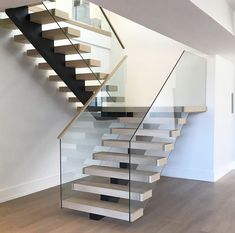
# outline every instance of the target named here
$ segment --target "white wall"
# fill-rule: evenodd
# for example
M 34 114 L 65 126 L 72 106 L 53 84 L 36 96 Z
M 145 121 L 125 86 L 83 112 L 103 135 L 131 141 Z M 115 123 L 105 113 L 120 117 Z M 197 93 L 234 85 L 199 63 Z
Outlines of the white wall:
M 207 103 L 208 111 L 205 113 L 195 114 L 191 114 L 188 119 L 188 124 L 183 128 L 182 135 L 176 142 L 175 149 L 171 155 L 169 162 L 164 171 L 164 175 L 168 176 L 191 179 L 210 181 L 214 182 L 218 180 L 229 172 L 234 168 L 235 155 L 234 140 L 234 133 L 235 121 L 234 114 L 231 114 L 231 93 L 234 92 L 234 83 L 235 77 L 234 68 L 234 64 L 228 60 L 218 55 L 216 56 L 210 56 L 208 60 L 207 75 Z
M 114 27 L 126 48 L 124 52 L 128 55 L 127 67 L 128 67 L 127 71 L 126 88 L 126 93 L 127 105 L 132 106 L 148 106 L 153 100 L 181 54 L 183 50 L 191 51 L 194 53 L 201 54 L 201 53 L 173 40 L 151 30 L 115 14 L 110 14 L 110 19 Z M 136 93 L 141 93 L 141 95 L 136 95 Z
M 75 112 L 67 102 L 66 98 L 61 94 L 53 84 L 49 82 L 44 72 L 40 71 L 35 67 L 34 60 L 23 55 L 24 50 L 22 45 L 14 43 L 10 39 L 11 35 L 5 30 L 0 29 L 0 71 L 1 69 L 0 78 L 0 110 L 0 202 L 5 201 L 50 187 L 59 184 L 59 142 L 56 138 L 65 125 L 71 119 Z
M 234 93 L 234 78 L 235 80 L 234 64 L 226 59 L 220 56 L 216 56 L 214 59 L 215 67 L 215 106 L 214 123 L 215 121 L 214 130 L 214 179 L 217 180 L 230 171 L 234 168 L 235 154 L 234 140 L 235 132 L 235 116 L 232 112 L 231 107 L 231 93 Z
M 220 24 L 225 28 L 231 33 L 234 34 L 234 14 L 232 8 L 231 8 L 226 0 L 191 0 L 194 4 L 206 13 Z
M 213 137 L 214 133 L 214 99 L 215 93 L 214 86 L 215 86 L 214 82 L 215 72 L 213 60 L 209 59 L 208 58 L 207 73 L 206 105 L 208 109 L 205 113 L 194 114 L 190 114 L 190 115 L 187 121 L 187 125 L 184 126 L 182 132 L 175 145 L 175 149 L 171 155 L 170 154 L 169 162 L 164 171 L 163 175 L 167 176 L 174 177 L 207 181 L 214 181 L 213 152 L 214 154 L 214 141 Z

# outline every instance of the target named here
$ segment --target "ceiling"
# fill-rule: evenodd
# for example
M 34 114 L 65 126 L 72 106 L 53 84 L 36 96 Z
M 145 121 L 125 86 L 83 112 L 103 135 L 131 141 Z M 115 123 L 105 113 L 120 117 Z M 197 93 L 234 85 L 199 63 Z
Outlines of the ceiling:
M 201 10 L 189 0 L 150 0 L 146 1 L 134 0 L 93 0 L 91 1 L 127 18 L 147 27 L 162 34 L 201 51 L 211 54 L 235 53 L 235 37 L 222 26 Z M 234 2 L 235 0 L 229 0 Z
M 233 9 L 234 11 L 235 9 L 235 0 L 227 0 L 227 1 L 229 4 Z
M 127 18 L 178 41 L 201 51 L 207 53 L 212 54 L 235 53 L 235 37 L 219 24 L 195 5 L 189 0 L 149 0 L 145 1 L 135 0 L 91 0 L 91 1 Z M 37 3 L 39 0 L 0 0 L 0 9 L 32 3 Z M 235 6 L 235 0 L 228 0 L 231 5 Z
M 12 7 L 21 6 L 25 5 L 30 4 L 41 2 L 40 0 L 0 0 L 0 9 L 4 9 Z

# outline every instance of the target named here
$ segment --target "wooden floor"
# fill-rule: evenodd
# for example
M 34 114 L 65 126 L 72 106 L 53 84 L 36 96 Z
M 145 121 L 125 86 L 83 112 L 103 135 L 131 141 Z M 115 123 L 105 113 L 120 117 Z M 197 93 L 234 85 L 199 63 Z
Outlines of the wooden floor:
M 0 205 L 0 233 L 92 233 L 163 233 L 235 233 L 235 172 L 232 172 L 215 184 L 204 182 L 167 178 L 163 178 L 158 184 L 150 204 L 145 211 L 145 215 L 136 222 L 131 224 L 121 221 L 108 218 L 105 218 L 97 222 L 88 219 L 87 214 L 83 214 L 66 210 L 59 209 L 59 188 L 54 188 L 12 201 Z

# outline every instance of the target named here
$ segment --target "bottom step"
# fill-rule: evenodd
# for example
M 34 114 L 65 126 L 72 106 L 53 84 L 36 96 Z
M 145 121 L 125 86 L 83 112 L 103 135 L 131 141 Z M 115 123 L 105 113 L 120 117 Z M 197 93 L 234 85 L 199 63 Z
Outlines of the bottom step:
M 74 197 L 62 201 L 62 207 L 83 212 L 95 214 L 104 216 L 118 219 L 133 222 L 137 220 L 139 218 L 143 216 L 143 208 L 136 208 L 132 207 L 131 210 L 130 217 L 129 214 L 129 203 L 125 204 L 109 202 L 97 200 L 93 200 L 79 197 L 76 198 Z

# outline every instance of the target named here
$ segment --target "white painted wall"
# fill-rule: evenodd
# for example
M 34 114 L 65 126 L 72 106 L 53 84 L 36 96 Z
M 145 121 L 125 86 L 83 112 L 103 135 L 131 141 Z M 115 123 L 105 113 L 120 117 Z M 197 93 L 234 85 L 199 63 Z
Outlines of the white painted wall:
M 231 33 L 234 34 L 234 14 L 232 8 L 231 8 L 226 0 L 191 0 L 194 4 L 220 24 L 225 28 Z
M 1 202 L 54 186 L 59 184 L 59 142 L 57 138 L 58 135 L 68 121 L 74 116 L 75 112 L 67 102 L 65 97 L 61 94 L 53 84 L 49 82 L 44 72 L 40 71 L 35 67 L 34 60 L 23 55 L 24 49 L 22 45 L 14 43 L 10 40 L 11 35 L 5 30 L 0 29 L 0 71 L 1 69 L 0 78 L 0 109 L 1 107 L 0 116 L 0 202 Z
M 216 181 L 234 169 L 235 154 L 234 141 L 234 131 L 235 123 L 234 114 L 231 114 L 231 93 L 234 92 L 234 83 L 235 77 L 234 68 L 234 64 L 222 57 L 217 55 L 218 56 L 212 56 L 208 59 L 207 76 L 207 103 L 208 111 L 205 113 L 195 114 L 191 114 L 188 119 L 188 124 L 183 128 L 182 135 L 177 141 L 173 152 L 170 157 L 169 163 L 164 171 L 164 175 L 168 176 L 191 179 L 211 181 Z
M 234 83 L 235 79 L 234 64 L 226 59 L 220 56 L 216 56 L 214 60 L 215 64 L 215 105 L 214 120 L 215 124 L 214 129 L 214 179 L 217 180 L 223 176 L 230 171 L 233 167 L 233 163 L 235 160 L 235 148 L 234 144 L 235 128 L 235 115 L 231 111 L 231 93 L 234 93 Z
M 148 106 L 150 105 L 175 64 L 183 50 L 191 51 L 194 53 L 202 55 L 201 53 L 195 50 L 173 40 L 151 30 L 115 14 L 110 14 L 110 19 L 113 25 L 126 48 L 124 52 L 128 55 L 127 67 L 127 77 L 125 82 L 127 105 L 132 106 Z M 141 95 L 136 95 L 136 93 L 141 93 Z
M 163 175 L 173 177 L 209 181 L 213 181 L 214 179 L 213 155 L 214 151 L 214 142 L 213 138 L 214 130 L 214 94 L 215 96 L 214 87 L 214 79 L 215 73 L 214 64 L 212 60 L 208 58 L 207 73 L 207 82 L 206 97 L 207 101 L 206 105 L 208 109 L 206 113 L 192 114 L 190 115 L 187 122 L 187 125 L 183 127 L 182 134 L 177 140 L 175 145 L 175 149 L 171 155 L 170 154 L 169 162 L 164 171 Z

